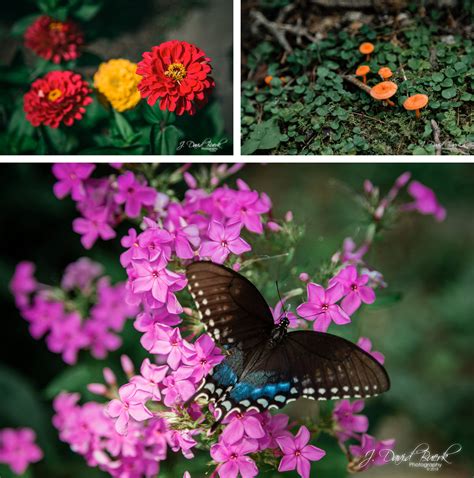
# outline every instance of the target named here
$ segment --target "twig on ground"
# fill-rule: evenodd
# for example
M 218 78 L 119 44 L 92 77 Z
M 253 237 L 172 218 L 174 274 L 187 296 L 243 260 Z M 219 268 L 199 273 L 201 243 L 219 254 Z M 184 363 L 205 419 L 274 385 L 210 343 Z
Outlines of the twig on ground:
M 356 112 L 352 112 L 352 114 L 353 114 L 364 117 L 377 122 L 382 123 L 380 124 L 385 124 L 385 122 L 377 118 L 370 116 L 367 115 L 362 113 Z
M 341 75 L 343 79 L 353 84 L 364 91 L 368 94 L 370 94 L 370 92 L 371 88 L 362 82 L 357 79 L 353 76 L 349 75 Z
M 403 65 L 400 65 L 400 70 L 402 73 L 402 74 L 404 81 L 407 81 L 407 78 Z
M 317 42 L 317 38 L 315 36 L 311 35 L 307 28 L 303 26 L 301 18 L 298 18 L 296 25 L 281 23 L 283 22 L 278 20 L 285 17 L 280 15 L 279 15 L 276 21 L 270 21 L 259 11 L 253 9 L 250 13 L 250 17 L 253 21 L 251 28 L 254 33 L 257 30 L 259 26 L 265 27 L 269 33 L 271 33 L 283 48 L 287 54 L 291 54 L 293 50 L 286 37 L 286 34 L 289 33 L 295 36 L 297 45 L 302 45 L 302 39 L 304 38 L 312 43 Z
M 431 123 L 433 129 L 434 143 L 436 154 L 437 155 L 441 155 L 442 153 L 442 146 L 440 140 L 440 129 L 437 123 L 434 119 L 433 120 L 432 118 Z
M 284 32 L 280 29 L 278 24 L 274 22 L 268 20 L 261 12 L 254 10 L 250 11 L 250 16 L 253 20 L 255 26 L 257 27 L 260 25 L 264 26 L 275 38 L 286 52 L 291 53 L 293 50 L 287 40 Z

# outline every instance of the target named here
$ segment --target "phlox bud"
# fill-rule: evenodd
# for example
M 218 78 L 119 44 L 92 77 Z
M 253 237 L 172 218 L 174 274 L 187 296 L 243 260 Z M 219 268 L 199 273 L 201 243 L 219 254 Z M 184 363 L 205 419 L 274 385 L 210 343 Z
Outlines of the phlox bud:
M 133 362 L 131 360 L 127 355 L 123 355 L 120 357 L 122 368 L 127 376 L 130 377 L 134 375 L 135 374 Z
M 103 369 L 103 373 L 104 377 L 106 383 L 110 385 L 116 385 L 116 377 L 114 373 L 110 368 L 107 367 Z

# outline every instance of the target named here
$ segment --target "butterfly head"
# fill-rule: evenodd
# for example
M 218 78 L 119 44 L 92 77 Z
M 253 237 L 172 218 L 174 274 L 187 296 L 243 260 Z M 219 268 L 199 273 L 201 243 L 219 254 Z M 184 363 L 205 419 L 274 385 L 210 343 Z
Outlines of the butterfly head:
M 285 316 L 283 316 L 280 321 L 273 329 L 271 333 L 270 344 L 272 346 L 274 346 L 278 344 L 287 334 L 287 329 L 289 325 L 289 319 Z

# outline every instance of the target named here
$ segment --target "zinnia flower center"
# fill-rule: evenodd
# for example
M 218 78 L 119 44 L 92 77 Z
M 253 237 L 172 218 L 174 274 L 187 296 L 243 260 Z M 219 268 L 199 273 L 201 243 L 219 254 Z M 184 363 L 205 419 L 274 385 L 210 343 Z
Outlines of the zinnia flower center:
M 49 29 L 53 31 L 63 31 L 64 28 L 64 24 L 61 22 L 51 22 L 49 25 Z
M 185 66 L 181 63 L 173 63 L 168 66 L 167 72 L 166 70 L 165 75 L 166 76 L 178 82 L 182 80 L 186 77 L 187 72 Z
M 54 101 L 60 98 L 62 95 L 63 94 L 61 90 L 57 89 L 53 89 L 48 93 L 47 97 L 49 101 Z

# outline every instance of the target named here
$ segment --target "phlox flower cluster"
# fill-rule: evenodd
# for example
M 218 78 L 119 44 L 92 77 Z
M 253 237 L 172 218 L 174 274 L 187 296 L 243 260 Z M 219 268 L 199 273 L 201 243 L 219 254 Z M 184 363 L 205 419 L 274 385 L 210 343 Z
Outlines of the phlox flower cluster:
M 122 341 L 119 335 L 127 318 L 137 315 L 138 307 L 123 302 L 125 283 L 112 285 L 108 277 L 103 275 L 102 266 L 86 258 L 82 258 L 67 267 L 62 278 L 60 289 L 38 283 L 34 276 L 34 265 L 29 262 L 23 262 L 18 265 L 10 284 L 10 288 L 22 316 L 29 324 L 29 331 L 33 338 L 39 339 L 45 336 L 48 348 L 53 352 L 61 354 L 64 361 L 69 364 L 76 364 L 78 352 L 87 348 L 95 358 L 101 359 L 106 357 L 108 352 L 116 350 L 120 347 Z M 91 304 L 84 308 L 87 303 Z
M 239 270 L 256 239 L 263 236 L 270 241 L 286 233 L 286 224 L 271 217 L 272 202 L 267 195 L 253 190 L 239 178 L 234 189 L 220 182 L 241 167 L 215 166 L 205 180 L 194 176 L 184 166 L 174 174 L 189 186 L 181 200 L 165 186 L 166 194 L 153 188 L 137 170 L 127 171 L 122 164 L 115 165 L 116 171 L 107 177 L 93 178 L 94 164 L 61 164 L 52 168 L 57 181 L 53 191 L 59 199 L 71 195 L 81 215 L 72 225 L 85 247 L 90 248 L 98 238 L 105 240 L 115 238 L 117 226 L 124 220 L 131 220 L 133 225 L 121 239 L 124 250 L 119 260 L 127 275 L 127 283 L 111 286 L 97 264 L 82 260 L 68 267 L 61 283 L 61 300 L 34 278 L 34 266 L 30 263 L 20 263 L 11 284 L 16 303 L 29 322 L 32 335 L 38 338 L 48 333 L 47 343 L 53 351 L 61 352 L 72 364 L 79 349 L 90 348 L 95 357 L 117 348 L 113 333 L 121 330 L 126 317 L 134 316 L 134 329 L 141 333 L 140 344 L 149 355 L 141 364 L 137 373 L 129 357 L 122 356 L 122 367 L 127 377 L 127 382 L 119 385 L 111 369 L 104 369 L 105 384 L 90 384 L 89 389 L 103 400 L 79 405 L 79 395 L 63 393 L 56 398 L 54 423 L 62 439 L 91 466 L 100 468 L 112 476 L 134 478 L 155 476 L 171 452 L 192 460 L 198 448 L 210 450 L 211 478 L 256 477 L 263 462 L 282 472 L 295 470 L 301 478 L 309 478 L 312 462 L 323 459 L 326 452 L 310 443 L 312 426 L 299 426 L 283 413 L 234 412 L 225 418 L 214 434 L 209 433 L 214 409 L 212 404 L 190 401 L 207 375 L 225 358 L 225 353 L 202 328 L 183 291 L 187 283 L 182 268 L 192 260 L 210 260 Z M 301 287 L 286 293 L 271 311 L 276 324 L 285 316 L 291 327 L 326 332 L 330 326 L 349 324 L 363 305 L 374 303 L 378 289 L 386 286 L 381 274 L 368 266 L 364 258 L 371 248 L 373 237 L 369 234 L 359 247 L 352 238 L 345 239 L 342 250 L 333 255 L 329 272 L 311 274 L 303 271 L 298 278 L 306 285 L 307 299 L 292 312 L 289 303 L 302 294 Z M 369 421 L 362 413 L 364 400 L 336 401 L 330 421 L 315 424 L 316 428 L 335 437 L 350 458 L 349 467 L 353 472 L 384 464 L 379 452 L 394 445 L 394 440 L 378 441 L 368 433 Z M 368 209 L 375 221 L 380 221 L 394 205 L 394 199 L 411 178 L 406 174 L 399 178 L 387 196 L 380 201 L 378 189 L 366 181 L 364 188 Z M 86 318 L 68 307 L 63 295 L 73 290 L 98 301 L 90 307 Z M 358 345 L 382 364 L 385 359 L 381 353 L 373 350 L 370 338 L 360 337 Z M 434 210 L 425 205 L 429 195 L 425 193 L 419 206 L 397 206 L 397 212 Z M 56 316 L 67 326 L 62 335 L 54 331 Z M 378 451 L 367 461 L 369 446 Z M 292 223 L 292 214 L 288 213 L 285 222 Z M 98 322 L 107 326 L 99 331 Z M 322 277 L 318 284 L 312 277 Z M 95 330 L 87 334 L 86 326 Z

